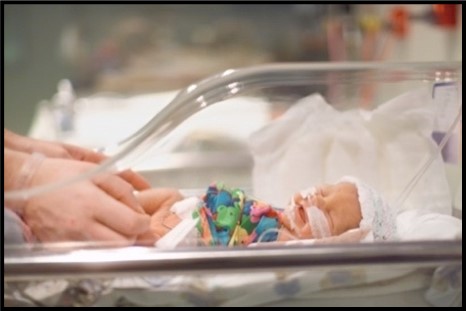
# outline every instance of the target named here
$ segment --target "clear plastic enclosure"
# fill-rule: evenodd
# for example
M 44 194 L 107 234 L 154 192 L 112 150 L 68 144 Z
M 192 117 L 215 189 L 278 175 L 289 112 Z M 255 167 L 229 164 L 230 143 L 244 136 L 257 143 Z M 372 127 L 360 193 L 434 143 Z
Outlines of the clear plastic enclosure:
M 436 234 L 430 234 L 420 222 L 419 232 L 395 242 L 323 245 L 276 245 L 242 248 L 206 247 L 163 250 L 153 247 L 111 247 L 107 245 L 75 243 L 5 246 L 4 298 L 7 305 L 121 306 L 125 305 L 154 306 L 381 306 L 462 306 L 462 234 L 450 231 L 447 218 L 462 219 L 462 72 L 461 63 L 296 63 L 269 65 L 225 71 L 184 89 L 139 130 L 116 145 L 104 146 L 104 152 L 112 156 L 96 169 L 78 176 L 39 187 L 6 192 L 5 200 L 22 199 L 59 189 L 102 172 L 131 168 L 143 174 L 154 187 L 176 187 L 186 196 L 202 194 L 211 182 L 222 182 L 282 208 L 293 192 L 317 184 L 334 182 L 343 175 L 353 175 L 369 182 L 385 196 L 397 213 L 420 210 L 433 213 L 431 227 L 438 222 Z

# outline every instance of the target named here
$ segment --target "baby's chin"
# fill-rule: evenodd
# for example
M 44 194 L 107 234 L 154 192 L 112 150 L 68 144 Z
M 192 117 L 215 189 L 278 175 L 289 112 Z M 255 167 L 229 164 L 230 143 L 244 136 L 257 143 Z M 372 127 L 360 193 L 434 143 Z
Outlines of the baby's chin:
M 314 238 L 311 231 L 309 224 L 305 224 L 302 228 L 298 228 L 295 230 L 291 230 L 286 227 L 287 226 L 282 226 L 279 230 L 277 241 L 281 241 L 281 242 L 293 240 L 313 239 Z
M 364 239 L 367 235 L 369 232 L 369 230 L 367 230 L 359 228 L 354 228 L 356 229 L 351 229 L 339 235 L 320 239 L 316 239 L 315 243 L 318 244 L 324 244 L 337 243 L 335 244 L 341 243 L 345 244 L 350 243 L 357 243 Z

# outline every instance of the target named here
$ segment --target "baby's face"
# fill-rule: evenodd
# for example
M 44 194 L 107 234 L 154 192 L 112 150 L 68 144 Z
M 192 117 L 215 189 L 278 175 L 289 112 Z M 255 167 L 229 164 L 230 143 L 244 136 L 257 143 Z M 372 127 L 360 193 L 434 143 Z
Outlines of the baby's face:
M 314 224 L 308 221 L 308 215 L 305 209 L 314 206 L 320 210 L 325 218 L 332 236 L 339 235 L 351 229 L 357 228 L 362 218 L 357 189 L 353 183 L 342 182 L 334 185 L 324 185 L 316 188 L 315 194 L 304 195 L 301 193 L 295 193 L 294 198 L 295 207 L 294 220 L 299 232 L 293 232 L 300 238 L 316 238 L 320 236 L 317 233 L 317 228 L 313 228 Z

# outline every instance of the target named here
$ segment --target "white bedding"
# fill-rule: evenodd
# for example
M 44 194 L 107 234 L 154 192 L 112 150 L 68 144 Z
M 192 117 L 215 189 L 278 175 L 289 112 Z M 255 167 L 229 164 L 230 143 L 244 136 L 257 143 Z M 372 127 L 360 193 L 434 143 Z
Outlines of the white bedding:
M 439 154 L 424 173 L 405 202 L 398 207 L 397 199 L 411 179 L 420 169 L 437 147 L 436 143 L 431 136 L 435 120 L 434 105 L 431 95 L 432 90 L 427 87 L 399 95 L 371 111 L 356 109 L 341 111 L 335 109 L 318 94 L 314 94 L 302 99 L 294 105 L 280 118 L 272 122 L 251 136 L 250 145 L 254 157 L 253 186 L 254 195 L 259 198 L 276 206 L 285 206 L 290 196 L 298 189 L 305 189 L 310 186 L 337 182 L 343 175 L 355 176 L 373 187 L 382 194 L 391 206 L 398 211 L 421 208 L 445 214 L 451 214 L 452 199 L 442 158 Z
M 421 306 L 460 306 L 462 302 L 462 266 L 439 267 L 395 266 L 366 266 L 317 268 L 300 271 L 277 270 L 269 272 L 249 271 L 242 273 L 175 275 L 122 277 L 98 280 L 86 280 L 78 284 L 65 280 L 38 282 L 31 282 L 23 292 L 30 298 L 49 306 L 66 304 L 71 301 L 68 288 L 80 289 L 73 292 L 88 292 L 87 304 L 97 306 L 133 305 L 140 306 L 252 306 L 295 305 L 318 306 L 332 305 L 351 306 L 371 306 L 375 305 L 394 306 L 412 305 Z M 433 213 L 423 210 L 409 210 L 397 215 L 397 225 L 403 241 L 430 239 L 443 240 L 462 239 L 462 221 L 447 215 Z
M 339 115 L 319 97 L 307 98 L 293 110 L 288 123 L 286 119 L 276 127 L 268 127 L 259 133 L 268 135 L 253 137 L 256 158 L 261 157 L 255 169 L 255 196 L 281 206 L 286 203 L 290 193 L 324 181 L 333 181 L 347 174 L 352 175 L 359 174 L 384 193 L 388 193 L 392 202 L 404 184 L 399 181 L 406 181 L 414 174 L 423 158 L 435 146 L 427 131 L 432 121 L 429 106 L 426 102 L 419 103 L 419 98 L 429 101 L 428 95 L 422 90 L 398 97 L 369 116 L 353 112 Z M 453 267 L 423 268 L 412 266 L 362 266 L 364 267 L 320 268 L 298 272 L 280 271 L 231 274 L 129 277 L 103 280 L 91 280 L 96 286 L 87 304 L 97 306 L 131 305 L 146 306 L 333 306 L 462 306 L 462 266 Z M 452 201 L 441 159 L 436 159 L 397 216 L 398 235 L 401 241 L 462 239 L 462 221 L 450 216 Z M 83 286 L 62 280 L 29 284 L 24 291 L 29 297 L 48 305 L 63 305 L 66 301 L 63 292 L 69 286 Z M 272 136 L 275 140 L 286 134 L 283 138 L 283 148 L 276 148 L 270 158 L 262 157 Z M 308 163 L 318 163 L 325 157 L 331 159 L 323 166 L 310 165 L 302 167 L 303 157 L 307 157 Z M 331 135 L 337 135 L 335 140 L 325 148 L 316 148 L 315 142 L 325 145 Z M 323 126 L 331 119 L 340 123 L 333 127 Z M 398 128 L 387 136 L 382 127 Z M 357 157 L 358 152 L 370 153 L 373 157 Z M 273 167 L 270 163 L 279 159 L 281 163 L 289 163 Z M 412 150 L 402 157 L 399 150 Z M 313 151 L 305 155 L 299 152 L 303 149 Z M 371 136 L 367 129 L 376 132 L 379 136 Z M 303 118 L 298 123 L 294 117 Z M 297 175 L 296 172 L 311 173 Z M 295 124 L 303 124 L 299 129 Z M 292 148 L 288 145 L 293 139 Z M 43 289 L 46 282 L 48 290 Z

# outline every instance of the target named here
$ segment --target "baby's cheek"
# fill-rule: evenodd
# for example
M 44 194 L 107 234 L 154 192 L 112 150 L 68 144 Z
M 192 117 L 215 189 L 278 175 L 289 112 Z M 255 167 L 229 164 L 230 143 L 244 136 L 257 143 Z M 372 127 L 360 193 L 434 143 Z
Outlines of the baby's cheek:
M 353 200 L 349 207 L 350 209 L 350 214 L 348 218 L 347 216 L 348 222 L 348 229 L 351 229 L 358 228 L 360 223 L 362 219 L 362 215 L 360 206 L 359 201 L 358 199 L 353 199 Z
M 286 231 L 291 231 L 292 229 L 291 223 L 287 216 L 283 213 L 280 213 L 278 217 L 279 217 L 279 221 L 282 226 L 288 230 Z

